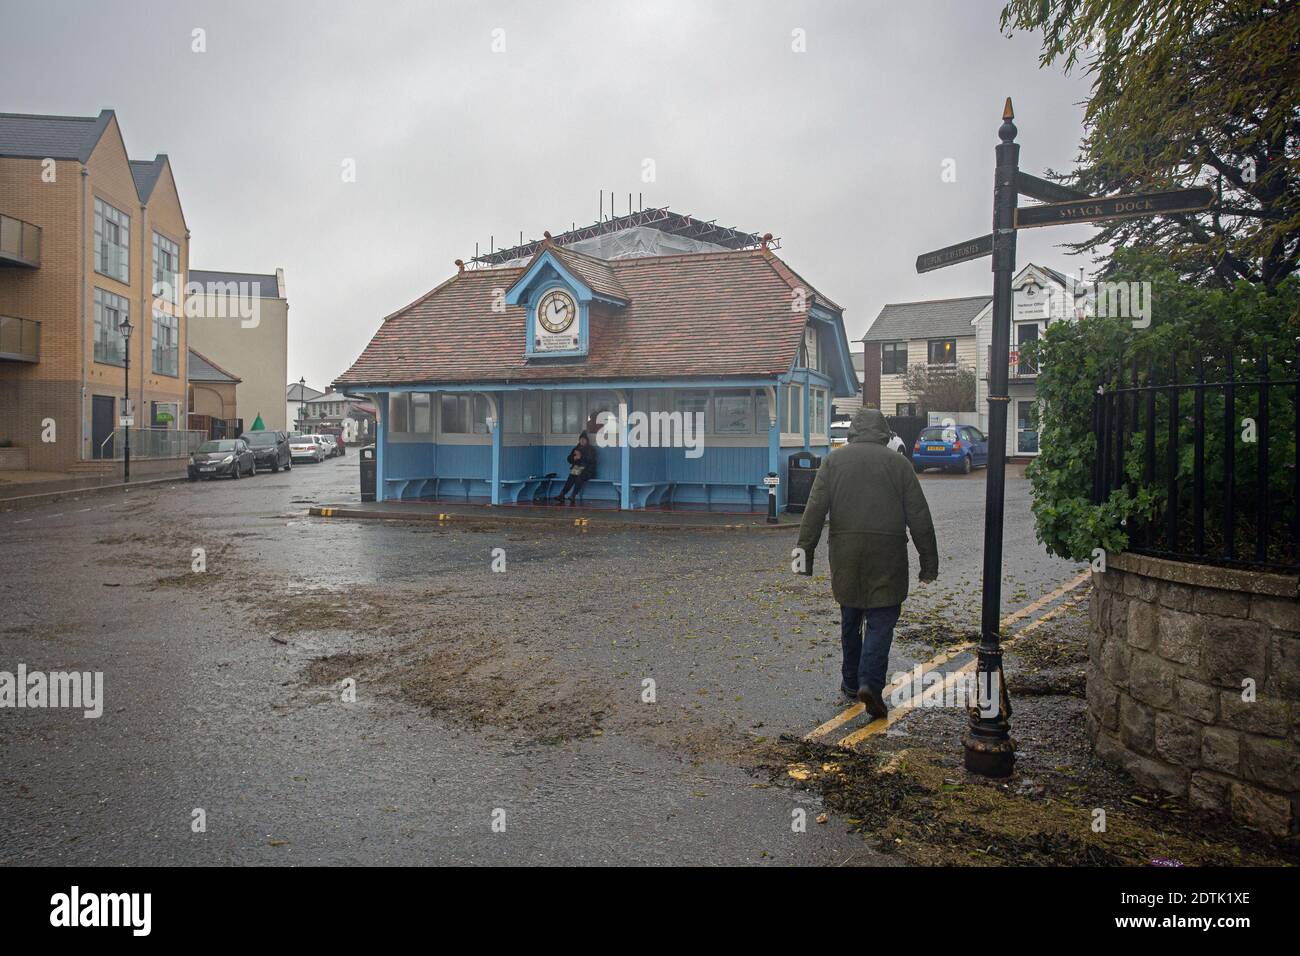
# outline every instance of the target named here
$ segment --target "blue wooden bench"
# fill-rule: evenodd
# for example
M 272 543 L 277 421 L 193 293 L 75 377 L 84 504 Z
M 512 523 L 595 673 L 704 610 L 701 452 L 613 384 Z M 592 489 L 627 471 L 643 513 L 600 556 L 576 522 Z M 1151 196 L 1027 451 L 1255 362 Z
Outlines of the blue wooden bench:
M 482 483 L 486 485 L 490 494 L 491 478 L 481 476 L 444 476 L 440 476 L 393 479 L 385 479 L 385 498 L 396 499 L 406 498 L 409 491 L 412 498 L 438 498 L 443 484 L 448 482 L 459 483 L 459 491 L 467 501 L 471 496 L 470 491 L 474 483 Z
M 641 509 L 662 500 L 663 496 L 671 492 L 673 482 L 630 482 L 629 487 L 629 507 L 633 509 Z M 585 491 L 588 486 L 595 484 L 610 485 L 615 493 L 614 500 L 618 501 L 621 496 L 621 480 L 593 478 L 587 481 L 578 495 L 580 500 L 585 500 Z
M 700 486 L 704 493 L 706 507 L 712 507 L 712 491 L 716 488 L 731 488 L 744 489 L 746 493 L 746 504 L 752 510 L 754 506 L 754 495 L 756 491 L 766 494 L 766 487 L 760 482 L 725 482 L 696 480 L 697 481 L 673 481 L 667 496 L 667 503 L 671 508 L 676 489 L 681 486 Z

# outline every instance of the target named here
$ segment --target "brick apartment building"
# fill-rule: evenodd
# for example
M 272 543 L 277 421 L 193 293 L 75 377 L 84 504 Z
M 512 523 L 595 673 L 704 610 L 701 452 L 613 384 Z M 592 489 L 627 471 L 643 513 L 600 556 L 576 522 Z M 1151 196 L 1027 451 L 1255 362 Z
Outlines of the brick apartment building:
M 0 439 L 26 450 L 29 468 L 46 471 L 95 470 L 95 459 L 113 456 L 113 433 L 123 412 L 124 387 L 129 390 L 136 429 L 183 427 L 186 398 L 187 330 L 183 304 L 189 252 L 189 232 L 166 154 L 144 161 L 130 160 L 114 111 L 106 110 L 94 117 L 0 114 Z M 130 382 L 124 386 L 125 341 L 119 324 L 130 320 Z M 132 445 L 143 450 L 150 435 L 133 435 Z

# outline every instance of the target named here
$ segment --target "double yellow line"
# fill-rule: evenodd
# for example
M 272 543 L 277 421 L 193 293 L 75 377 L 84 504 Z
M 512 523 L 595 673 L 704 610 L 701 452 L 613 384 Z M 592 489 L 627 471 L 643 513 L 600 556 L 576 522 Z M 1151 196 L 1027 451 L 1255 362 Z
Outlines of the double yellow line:
M 876 719 L 838 741 L 839 746 L 852 747 L 869 737 L 886 731 L 922 703 L 919 696 L 914 696 L 891 710 L 885 719 Z M 1077 588 L 1090 577 L 1090 570 L 1084 572 L 1003 619 L 999 624 L 1003 629 L 1030 615 Z M 863 703 L 855 703 L 806 735 L 804 740 L 817 741 L 860 716 L 865 710 Z M 1081 601 L 1086 591 L 1081 591 L 1057 607 L 1045 613 L 1002 642 L 1003 648 L 1010 645 Z M 957 646 L 921 664 L 919 676 L 924 676 L 949 661 L 976 648 L 973 642 Z M 957 669 L 946 674 L 942 685 L 944 694 L 960 679 L 974 670 L 978 659 L 973 659 Z M 892 683 L 883 690 L 882 697 L 887 699 L 917 675 L 909 671 L 905 681 Z

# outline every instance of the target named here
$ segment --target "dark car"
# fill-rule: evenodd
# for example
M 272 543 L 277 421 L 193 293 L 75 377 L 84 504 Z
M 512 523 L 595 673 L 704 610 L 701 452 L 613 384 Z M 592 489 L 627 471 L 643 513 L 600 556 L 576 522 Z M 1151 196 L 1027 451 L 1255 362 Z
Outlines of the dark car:
M 268 469 L 274 473 L 281 469 L 290 470 L 292 463 L 288 437 L 286 433 L 278 431 L 249 431 L 241 436 L 248 444 L 254 456 L 256 468 Z
M 254 475 L 256 470 L 254 456 L 248 444 L 242 439 L 232 439 L 212 440 L 202 443 L 191 456 L 187 471 L 190 480 L 225 476 L 237 479 L 244 475 Z

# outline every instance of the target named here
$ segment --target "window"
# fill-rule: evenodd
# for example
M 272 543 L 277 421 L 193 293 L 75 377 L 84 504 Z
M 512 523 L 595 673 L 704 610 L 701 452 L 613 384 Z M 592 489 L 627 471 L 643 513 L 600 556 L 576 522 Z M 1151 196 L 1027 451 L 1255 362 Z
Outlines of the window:
M 174 242 L 154 231 L 153 236 L 153 295 L 173 303 L 179 302 L 179 246 Z
M 441 432 L 445 434 L 488 434 L 487 424 L 488 404 L 486 397 L 479 395 L 454 395 L 444 394 L 441 398 L 440 408 L 441 420 Z
M 1038 373 L 1037 362 L 1026 356 L 1025 351 L 1029 343 L 1036 342 L 1039 337 L 1039 326 L 1035 322 L 1016 325 L 1017 339 L 1017 358 L 1015 363 L 1016 367 L 1013 372 L 1020 375 L 1032 375 Z
M 827 399 L 828 395 L 826 390 L 819 388 L 815 388 L 810 391 L 811 414 L 810 430 L 813 435 L 823 436 L 827 434 Z
M 410 396 L 406 393 L 397 393 L 389 395 L 389 433 L 409 433 L 410 413 Z
M 782 432 L 787 434 L 802 435 L 803 431 L 803 409 L 802 405 L 803 389 L 801 385 L 787 385 L 782 387 L 785 393 L 783 397 L 784 412 L 782 422 Z
M 502 414 L 504 434 L 537 434 L 541 433 L 540 392 L 507 392 L 504 397 Z
M 907 359 L 908 347 L 906 342 L 896 342 L 894 343 L 883 343 L 881 347 L 882 361 L 882 374 L 900 374 L 905 372 L 907 368 Z
M 770 430 L 770 425 L 768 403 L 768 398 L 766 389 L 758 389 L 755 394 L 755 420 L 757 429 L 762 432 L 766 433 Z
M 928 341 L 928 362 L 933 365 L 956 364 L 957 358 L 956 339 L 940 339 Z
M 124 337 L 119 330 L 120 323 L 129 317 L 129 305 L 125 298 L 97 288 L 94 291 L 94 359 L 98 362 L 114 365 L 123 365 L 125 360 L 125 348 Z
M 754 432 L 754 405 L 752 393 L 748 390 L 716 391 L 713 396 L 713 413 L 714 431 L 718 434 L 750 434 Z
M 583 395 L 578 392 L 553 392 L 551 396 L 551 433 L 576 436 L 582 429 L 583 421 Z
M 153 314 L 153 336 L 152 340 L 153 372 L 175 377 L 179 375 L 179 336 L 178 329 L 179 321 L 177 317 L 156 310 Z
M 129 244 L 130 216 L 97 198 L 94 203 L 95 271 L 129 284 Z
M 587 395 L 587 416 L 584 430 L 589 432 L 590 438 L 594 441 L 598 430 L 603 429 L 604 413 L 610 413 L 617 414 L 618 404 L 614 395 L 606 392 L 592 392 Z
M 682 415 L 683 428 L 691 428 L 694 434 L 700 434 L 709 431 L 711 423 L 708 417 L 709 393 L 700 391 L 676 391 L 674 395 L 674 410 Z M 690 425 L 686 426 L 687 416 L 692 416 Z M 698 423 L 702 423 L 704 427 L 699 427 Z M 695 419 L 696 414 L 701 417 Z
M 914 417 L 918 415 L 918 408 L 916 403 L 896 403 L 896 415 L 902 417 Z
M 178 428 L 177 418 L 178 414 L 178 404 L 172 403 L 151 402 L 152 416 L 151 426 L 155 428 Z
M 811 322 L 804 328 L 804 339 L 801 354 L 801 359 L 799 364 L 805 367 L 814 368 L 818 367 L 818 335 L 816 327 Z
M 433 430 L 432 407 L 432 396 L 428 393 L 410 393 L 410 432 L 424 434 L 432 434 Z M 338 415 L 338 404 L 334 403 L 334 414 Z

